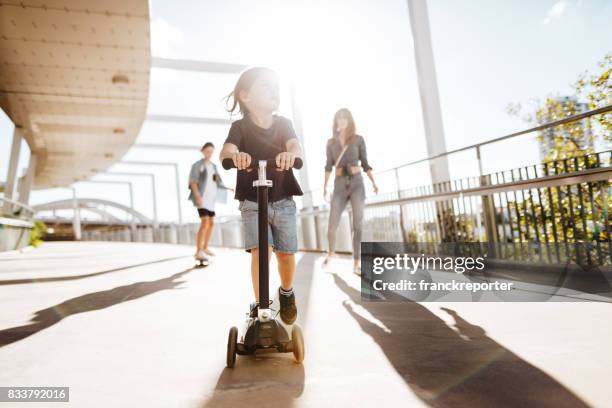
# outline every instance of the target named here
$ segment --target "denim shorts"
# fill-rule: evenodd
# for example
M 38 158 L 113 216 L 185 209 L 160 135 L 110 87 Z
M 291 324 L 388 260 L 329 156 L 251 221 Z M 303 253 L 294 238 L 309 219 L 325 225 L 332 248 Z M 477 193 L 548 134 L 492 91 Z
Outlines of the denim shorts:
M 293 253 L 297 252 L 296 204 L 292 198 L 287 198 L 268 204 L 268 244 L 272 246 L 274 251 L 286 253 Z M 258 207 L 257 203 L 249 200 L 242 200 L 239 205 L 244 233 L 244 247 L 249 253 L 251 249 L 258 247 Z

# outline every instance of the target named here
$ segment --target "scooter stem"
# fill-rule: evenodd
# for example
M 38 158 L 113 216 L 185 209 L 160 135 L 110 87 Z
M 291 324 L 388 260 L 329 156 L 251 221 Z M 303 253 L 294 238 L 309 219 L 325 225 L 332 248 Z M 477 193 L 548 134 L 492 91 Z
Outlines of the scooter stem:
M 266 179 L 266 160 L 260 160 L 258 163 L 258 179 L 252 183 L 257 189 L 258 215 L 258 235 L 259 257 L 258 261 L 259 265 L 259 310 L 265 309 L 269 309 L 269 270 L 268 247 L 268 188 L 272 187 L 272 181 Z

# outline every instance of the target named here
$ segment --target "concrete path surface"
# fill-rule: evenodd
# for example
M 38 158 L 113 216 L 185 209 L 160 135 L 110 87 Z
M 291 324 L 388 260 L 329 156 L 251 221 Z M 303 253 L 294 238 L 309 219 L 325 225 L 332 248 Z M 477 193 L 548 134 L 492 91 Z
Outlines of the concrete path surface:
M 249 255 L 239 250 L 217 248 L 215 261 L 208 268 L 194 269 L 191 247 L 177 245 L 105 242 L 47 243 L 31 251 L 0 256 L 0 386 L 70 386 L 70 403 L 48 403 L 53 407 L 404 407 L 557 407 L 612 406 L 612 305 L 605 303 L 410 303 L 360 302 L 360 279 L 351 273 L 350 260 L 339 257 L 323 268 L 319 254 L 298 254 L 295 286 L 299 312 L 298 322 L 304 330 L 306 353 L 304 364 L 295 364 L 291 354 L 268 353 L 255 356 L 238 356 L 235 369 L 224 368 L 228 328 L 242 325 L 252 295 L 249 273 Z M 279 283 L 274 260 L 270 287 L 275 290 Z

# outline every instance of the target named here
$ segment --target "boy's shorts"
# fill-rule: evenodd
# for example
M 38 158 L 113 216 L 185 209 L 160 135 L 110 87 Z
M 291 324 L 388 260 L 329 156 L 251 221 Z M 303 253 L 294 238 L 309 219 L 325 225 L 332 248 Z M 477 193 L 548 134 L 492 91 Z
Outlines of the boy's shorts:
M 206 216 L 210 217 L 214 217 L 215 216 L 215 212 L 204 208 L 197 208 L 198 214 L 200 218 Z
M 296 204 L 293 198 L 287 198 L 268 204 L 268 244 L 272 246 L 275 252 L 292 253 L 297 252 Z M 249 200 L 242 200 L 239 205 L 244 233 L 244 247 L 247 252 L 254 248 L 258 248 L 258 207 L 257 203 Z

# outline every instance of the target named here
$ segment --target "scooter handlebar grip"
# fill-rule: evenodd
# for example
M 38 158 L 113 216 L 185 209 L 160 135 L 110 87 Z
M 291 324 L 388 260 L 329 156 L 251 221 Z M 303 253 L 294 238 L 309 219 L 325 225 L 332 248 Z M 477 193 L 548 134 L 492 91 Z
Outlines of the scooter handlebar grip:
M 298 170 L 302 168 L 303 164 L 302 158 L 296 157 L 294 161 L 294 165 L 291 167 Z M 267 160 L 267 166 L 276 168 L 276 163 L 275 159 L 269 159 L 271 160 Z
M 222 161 L 222 167 L 227 170 L 231 169 L 236 168 L 232 158 L 224 158 Z M 293 168 L 297 169 L 301 169 L 303 165 L 303 161 L 300 157 L 296 157 L 294 163 Z M 274 159 L 270 159 L 272 160 L 267 160 L 267 165 L 271 167 L 276 167 L 276 163 Z M 256 169 L 258 161 L 253 159 L 249 168 Z
M 298 169 L 298 170 L 302 168 L 303 164 L 302 158 L 296 157 L 294 163 L 293 168 Z
M 229 170 L 237 167 L 235 166 L 232 158 L 224 158 L 222 161 L 222 166 L 225 170 Z

